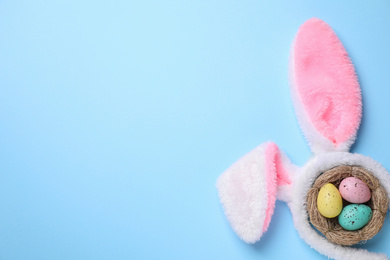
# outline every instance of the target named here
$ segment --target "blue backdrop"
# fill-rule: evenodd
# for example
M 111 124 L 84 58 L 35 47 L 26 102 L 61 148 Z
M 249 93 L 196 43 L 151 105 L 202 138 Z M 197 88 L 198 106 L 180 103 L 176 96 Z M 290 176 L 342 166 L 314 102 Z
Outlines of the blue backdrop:
M 0 260 L 51 259 L 285 259 L 291 257 L 303 259 L 326 259 L 304 244 L 293 227 L 290 211 L 284 203 L 278 202 L 269 230 L 258 244 L 248 245 L 238 239 L 227 223 L 218 200 L 215 184 L 217 177 L 237 159 L 264 141 L 273 139 L 297 165 L 303 165 L 311 155 L 300 132 L 290 99 L 287 74 L 290 45 L 299 26 L 308 18 L 317 17 L 329 23 L 340 37 L 355 64 L 361 84 L 364 104 L 364 119 L 353 151 L 370 156 L 390 169 L 389 145 L 390 73 L 390 28 L 390 1 L 258 1 L 205 0 L 201 1 L 158 0 L 132 1 L 17 1 L 1 0 L 0 8 Z M 382 232 L 363 247 L 390 254 L 390 223 L 388 219 Z

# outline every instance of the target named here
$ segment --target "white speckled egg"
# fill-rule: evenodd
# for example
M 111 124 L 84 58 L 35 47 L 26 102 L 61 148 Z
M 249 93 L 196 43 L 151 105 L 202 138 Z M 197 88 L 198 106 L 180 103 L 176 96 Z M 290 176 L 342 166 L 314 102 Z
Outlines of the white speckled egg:
M 366 183 L 365 183 L 361 180 L 355 177 L 347 177 L 349 178 L 345 178 L 340 184 L 339 187 L 339 191 L 342 197 L 349 202 L 354 203 L 364 203 L 370 200 L 371 196 L 371 192 L 369 188 Z

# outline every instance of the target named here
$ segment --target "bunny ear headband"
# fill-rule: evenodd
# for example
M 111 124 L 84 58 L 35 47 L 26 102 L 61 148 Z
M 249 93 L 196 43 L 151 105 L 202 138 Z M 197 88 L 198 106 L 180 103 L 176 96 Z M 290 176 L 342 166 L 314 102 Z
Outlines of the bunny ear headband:
M 370 252 L 366 250 L 336 244 L 317 232 L 309 222 L 307 195 L 319 176 L 323 173 L 340 166 L 359 167 L 372 174 L 384 191 L 385 201 L 385 215 L 388 207 L 388 194 L 390 194 L 390 175 L 379 163 L 368 157 L 348 152 L 355 139 L 362 115 L 362 105 L 360 88 L 354 68 L 341 42 L 328 24 L 318 18 L 312 18 L 301 26 L 294 41 L 290 63 L 290 76 L 292 97 L 299 122 L 313 154 L 304 167 L 297 167 L 281 152 L 276 144 L 269 142 L 262 144 L 244 156 L 220 176 L 217 182 L 218 193 L 226 216 L 233 229 L 241 239 L 248 243 L 256 243 L 267 230 L 273 214 L 276 199 L 286 202 L 290 208 L 295 226 L 301 238 L 309 245 L 320 253 L 334 259 L 388 259 L 386 255 Z M 377 214 L 373 207 L 373 215 Z

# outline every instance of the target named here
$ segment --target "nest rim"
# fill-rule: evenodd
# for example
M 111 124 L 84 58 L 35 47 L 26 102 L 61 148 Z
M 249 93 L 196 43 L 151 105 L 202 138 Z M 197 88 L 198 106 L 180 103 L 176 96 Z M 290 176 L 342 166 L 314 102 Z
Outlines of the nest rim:
M 312 186 L 307 193 L 306 197 L 307 209 L 310 223 L 330 241 L 336 244 L 350 246 L 370 239 L 376 235 L 381 229 L 385 220 L 386 213 L 388 208 L 389 202 L 385 188 L 380 183 L 380 182 L 371 172 L 360 166 L 351 166 L 341 165 L 326 171 L 319 175 Z M 338 222 L 338 218 L 327 218 L 321 215 L 317 208 L 317 201 L 318 193 L 322 186 L 328 183 L 334 184 L 337 188 L 342 180 L 348 177 L 354 177 L 358 178 L 367 184 L 371 191 L 371 199 L 364 205 L 368 205 L 371 208 L 373 213 L 371 218 L 367 224 L 361 229 L 353 231 L 349 231 L 342 228 Z M 343 203 L 345 207 L 345 199 Z

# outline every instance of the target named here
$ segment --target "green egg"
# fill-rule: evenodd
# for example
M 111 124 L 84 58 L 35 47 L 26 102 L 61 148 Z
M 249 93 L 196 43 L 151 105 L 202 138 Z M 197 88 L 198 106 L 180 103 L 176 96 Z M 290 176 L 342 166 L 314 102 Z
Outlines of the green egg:
M 344 207 L 342 211 L 338 217 L 339 224 L 345 229 L 350 231 L 357 230 L 363 227 L 368 223 L 372 216 L 372 212 L 371 208 L 363 204 L 351 204 L 345 207 Z

